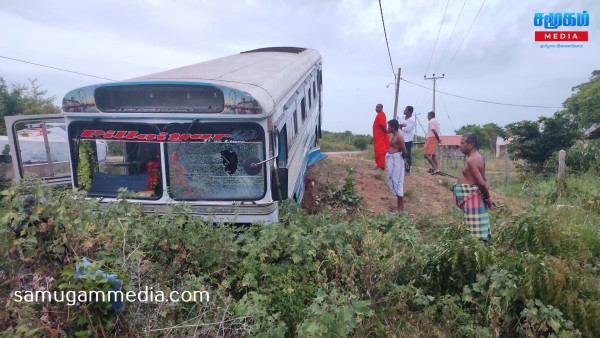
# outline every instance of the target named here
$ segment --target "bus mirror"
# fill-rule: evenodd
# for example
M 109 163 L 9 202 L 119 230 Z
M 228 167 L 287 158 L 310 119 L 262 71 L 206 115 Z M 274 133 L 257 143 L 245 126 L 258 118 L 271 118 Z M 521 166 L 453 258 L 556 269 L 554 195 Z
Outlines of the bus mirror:
M 271 193 L 273 201 L 281 201 L 287 199 L 288 195 L 288 168 L 278 168 L 272 170 L 272 188 Z

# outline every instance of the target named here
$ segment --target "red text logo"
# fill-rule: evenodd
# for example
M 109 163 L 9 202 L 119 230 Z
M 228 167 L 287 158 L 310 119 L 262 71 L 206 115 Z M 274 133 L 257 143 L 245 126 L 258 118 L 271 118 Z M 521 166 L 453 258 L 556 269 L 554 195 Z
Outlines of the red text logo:
M 588 41 L 588 31 L 535 31 L 535 41 L 558 41 L 562 42 L 569 41 Z

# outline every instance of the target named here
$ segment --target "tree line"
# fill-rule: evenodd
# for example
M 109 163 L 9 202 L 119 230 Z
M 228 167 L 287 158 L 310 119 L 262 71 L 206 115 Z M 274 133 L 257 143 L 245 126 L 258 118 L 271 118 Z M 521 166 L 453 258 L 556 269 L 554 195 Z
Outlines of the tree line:
M 0 123 L 0 134 L 6 135 L 6 126 L 4 116 L 25 115 L 51 114 L 60 112 L 60 108 L 54 104 L 55 96 L 47 97 L 47 90 L 42 90 L 40 85 L 37 83 L 37 79 L 29 80 L 29 84 L 21 84 L 17 83 L 9 84 L 0 76 L 0 115 L 2 119 L 2 123 Z
M 535 121 L 525 120 L 508 124 L 503 128 L 491 123 L 482 126 L 474 125 L 466 125 L 455 131 L 459 135 L 469 132 L 477 134 L 482 148 L 493 149 L 498 136 L 506 139 L 510 138 L 511 142 L 507 146 L 509 153 L 513 159 L 522 159 L 535 167 L 540 168 L 561 149 L 566 149 L 571 147 L 579 140 L 583 139 L 583 131 L 600 122 L 600 70 L 594 70 L 588 82 L 572 87 L 572 95 L 563 102 L 564 109 L 556 112 L 552 117 L 540 117 Z

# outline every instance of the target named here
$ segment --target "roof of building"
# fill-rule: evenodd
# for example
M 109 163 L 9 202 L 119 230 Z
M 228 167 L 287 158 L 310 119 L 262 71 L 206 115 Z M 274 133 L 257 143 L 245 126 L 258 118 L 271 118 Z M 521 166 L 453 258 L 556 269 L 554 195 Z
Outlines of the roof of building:
M 462 135 L 454 135 L 450 136 L 440 136 L 441 142 L 441 146 L 460 146 Z
M 496 143 L 496 145 L 500 146 L 502 145 L 506 145 L 512 141 L 512 138 L 510 137 L 506 139 L 503 138 L 499 136 L 497 136 Z
M 590 139 L 600 138 L 600 123 L 596 123 L 586 130 L 585 133 L 586 137 Z

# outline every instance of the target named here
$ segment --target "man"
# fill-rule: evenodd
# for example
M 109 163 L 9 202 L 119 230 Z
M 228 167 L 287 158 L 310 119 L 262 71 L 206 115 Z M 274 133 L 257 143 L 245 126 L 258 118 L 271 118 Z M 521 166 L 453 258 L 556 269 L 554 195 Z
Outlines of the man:
M 425 146 L 424 151 L 424 156 L 432 167 L 430 170 L 431 174 L 434 175 L 439 173 L 438 164 L 435 153 L 437 145 L 442 143 L 441 142 L 439 135 L 440 135 L 440 127 L 439 123 L 435 118 L 435 112 L 430 111 L 427 116 L 428 120 L 429 120 Z
M 462 173 L 462 178 L 450 188 L 454 195 L 455 204 L 464 212 L 464 219 L 465 223 L 469 228 L 471 235 L 485 241 L 489 240 L 490 234 L 490 226 L 488 210 L 494 210 L 495 204 L 491 199 L 489 188 L 489 183 L 485 174 L 485 164 L 484 159 L 478 151 L 478 140 L 476 134 L 468 133 L 462 136 L 460 147 L 461 152 L 467 156 L 467 161 Z
M 409 164 L 403 160 L 406 156 L 407 152 L 405 145 L 405 142 L 402 136 L 399 132 L 399 124 L 397 120 L 393 119 L 388 122 L 388 132 L 393 135 L 390 144 L 390 146 L 386 154 L 386 164 L 388 175 L 388 182 L 391 192 L 397 196 L 397 208 L 391 208 L 390 211 L 398 211 L 400 212 L 404 210 L 403 194 L 404 174 L 405 168 Z
M 406 175 L 409 175 L 412 162 L 412 150 L 413 140 L 415 132 L 415 120 L 412 116 L 414 110 L 412 106 L 407 106 L 403 112 L 404 118 L 399 121 L 400 133 L 404 139 L 405 144 L 407 153 L 406 157 L 407 167 L 406 171 Z
M 386 168 L 386 163 L 385 156 L 390 144 L 387 126 L 387 121 L 385 113 L 383 111 L 383 104 L 377 104 L 375 110 L 377 114 L 373 124 L 373 134 L 374 152 L 376 167 L 383 170 Z

